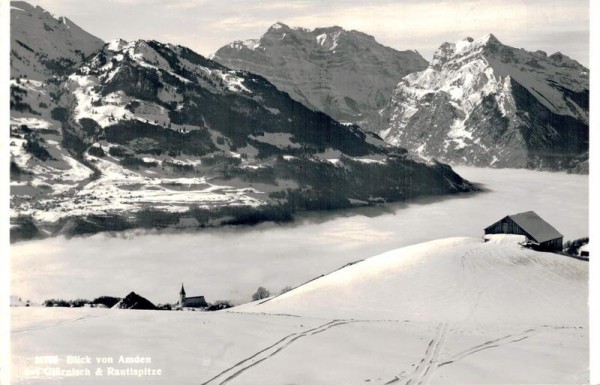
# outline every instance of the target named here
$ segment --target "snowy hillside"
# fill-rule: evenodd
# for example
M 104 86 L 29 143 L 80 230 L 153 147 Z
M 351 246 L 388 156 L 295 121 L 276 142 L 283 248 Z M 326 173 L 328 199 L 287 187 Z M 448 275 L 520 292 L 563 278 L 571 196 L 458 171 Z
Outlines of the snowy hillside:
M 408 75 L 399 83 L 389 104 L 381 113 L 382 123 L 380 134 L 387 142 L 407 148 L 415 155 L 460 164 L 499 167 L 522 167 L 555 170 L 573 169 L 578 172 L 586 172 L 587 166 L 589 106 L 589 70 L 573 60 L 558 52 L 549 56 L 543 51 L 530 52 L 503 45 L 491 34 L 475 40 L 468 38 L 455 43 L 444 43 L 436 52 L 432 62 L 427 70 Z
M 315 384 L 435 384 L 501 383 L 505 384 L 586 383 L 588 379 L 587 262 L 556 255 L 522 249 L 513 238 L 500 236 L 487 243 L 475 238 L 449 238 L 394 250 L 344 268 L 263 303 L 254 303 L 215 313 L 89 309 L 12 308 L 13 369 L 17 383 L 45 383 L 26 370 L 33 368 L 32 354 L 52 352 L 60 357 L 77 354 L 95 357 L 135 354 L 152 357 L 148 365 L 92 365 L 86 367 L 141 368 L 163 369 L 162 377 L 144 377 L 144 383 L 213 384 L 273 384 L 292 383 Z M 139 383 L 140 378 L 123 376 L 118 381 L 123 384 Z M 107 377 L 90 376 L 85 383 L 106 383 Z M 80 383 L 80 379 L 66 377 L 62 383 Z
M 381 45 L 371 36 L 355 30 L 348 31 L 340 27 L 317 28 L 311 30 L 303 28 L 292 28 L 282 23 L 276 23 L 259 38 L 243 41 L 236 41 L 221 48 L 214 54 L 213 59 L 229 67 L 245 70 L 262 75 L 293 98 L 312 108 L 325 112 L 338 120 L 358 123 L 365 128 L 371 127 L 378 110 L 382 108 L 389 99 L 398 81 L 407 74 L 425 69 L 428 64 L 417 51 L 400 51 Z
M 472 238 L 449 238 L 394 250 L 341 269 L 275 298 L 259 304 L 254 303 L 239 307 L 240 311 L 295 314 L 335 318 L 359 318 L 398 319 L 416 321 L 439 321 L 489 323 L 536 323 L 553 322 L 577 326 L 586 320 L 587 298 L 587 263 L 554 254 L 536 252 L 519 246 L 520 236 L 497 235 L 488 242 Z

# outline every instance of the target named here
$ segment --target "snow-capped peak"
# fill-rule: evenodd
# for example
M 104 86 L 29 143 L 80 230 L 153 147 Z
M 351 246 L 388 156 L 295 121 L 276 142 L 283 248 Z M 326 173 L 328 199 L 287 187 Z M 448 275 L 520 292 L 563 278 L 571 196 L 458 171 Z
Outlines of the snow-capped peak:
M 109 51 L 117 52 L 123 50 L 126 46 L 130 45 L 130 43 L 121 38 L 117 38 L 117 39 L 112 40 L 106 44 L 106 49 Z
M 452 58 L 457 57 L 466 56 L 475 53 L 482 52 L 485 47 L 502 45 L 498 39 L 491 33 L 477 39 L 475 39 L 468 37 L 454 43 L 447 42 L 441 45 L 435 53 L 432 63 L 432 67 L 439 67 Z
M 585 127 L 588 121 L 587 101 L 589 96 L 588 73 L 586 68 L 561 54 L 548 56 L 542 51 L 530 52 L 504 45 L 491 33 L 477 39 L 468 37 L 454 43 L 444 43 L 436 50 L 432 63 L 427 70 L 410 74 L 399 83 L 389 107 L 383 110 L 385 114 L 389 114 L 389 125 L 379 132 L 385 140 L 395 145 L 401 144 L 419 155 L 425 155 L 446 161 L 498 167 L 524 167 L 536 162 L 542 166 L 547 167 L 542 161 L 535 159 L 529 163 L 525 155 L 506 156 L 507 151 L 526 153 L 525 139 L 514 139 L 521 135 L 547 135 L 538 143 L 551 143 L 559 149 L 563 140 L 555 140 L 559 132 L 568 132 L 567 126 L 582 132 L 576 150 L 568 150 L 578 154 L 585 150 Z M 503 129 L 506 134 L 499 145 L 496 135 Z M 536 121 L 530 117 L 539 111 L 544 111 Z M 522 134 L 519 127 L 536 127 Z M 521 102 L 526 94 L 529 102 L 536 107 Z M 564 116 L 569 116 L 568 123 L 560 123 Z M 546 146 L 532 151 L 549 151 Z M 547 119 L 553 113 L 562 118 Z M 429 134 L 423 140 L 423 133 Z
M 268 29 L 271 31 L 275 31 L 283 29 L 289 29 L 289 26 L 281 22 L 276 22 Z
M 481 39 L 487 44 L 502 44 L 496 37 L 496 36 L 491 33 L 486 35 Z

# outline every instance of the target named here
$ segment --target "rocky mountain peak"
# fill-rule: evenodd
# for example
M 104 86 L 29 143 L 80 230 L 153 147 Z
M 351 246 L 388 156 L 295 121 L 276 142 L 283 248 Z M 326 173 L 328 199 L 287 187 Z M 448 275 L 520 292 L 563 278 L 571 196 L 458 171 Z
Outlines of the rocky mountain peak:
M 579 69 L 582 71 L 588 70 L 578 62 L 576 60 L 572 59 L 566 55 L 565 55 L 560 52 L 556 52 L 548 57 L 553 61 L 554 64 L 560 67 L 566 67 L 575 69 Z
M 481 53 L 488 52 L 488 53 L 497 51 L 504 45 L 492 34 L 488 34 L 480 38 L 474 39 L 471 37 L 467 37 L 455 43 L 447 42 L 443 43 L 435 52 L 431 65 L 433 68 L 440 69 L 445 64 L 451 61 L 460 60 L 463 58 Z
M 277 21 L 279 22 L 277 22 L 270 26 L 267 32 L 284 31 L 292 30 L 291 29 L 287 24 Z
M 256 40 L 265 40 L 276 39 L 280 40 L 285 38 L 286 36 L 295 34 L 295 32 L 301 32 L 300 30 L 291 28 L 286 24 L 282 22 L 276 22 L 268 28 L 266 32 L 262 35 L 260 39 Z
M 34 7 L 24 1 L 12 1 L 11 6 L 11 78 L 26 76 L 38 80 L 44 80 L 55 75 L 63 75 L 71 71 L 88 56 L 102 47 L 103 41 L 83 30 L 67 18 L 55 16 L 40 7 Z
M 482 166 L 564 169 L 577 166 L 578 162 L 585 160 L 588 143 L 589 95 L 589 71 L 577 62 L 559 53 L 548 56 L 542 51 L 530 52 L 504 45 L 492 33 L 478 39 L 466 38 L 454 43 L 446 42 L 439 47 L 428 70 L 407 75 L 399 84 L 390 103 L 383 111 L 384 121 L 389 120 L 379 134 L 389 143 L 409 147 L 420 156 L 433 157 L 446 161 Z
M 496 37 L 496 36 L 490 33 L 484 37 L 484 41 L 485 40 L 487 45 L 502 45 L 502 44 Z
M 122 50 L 127 46 L 130 44 L 130 43 L 123 39 L 119 38 L 118 38 L 106 43 L 105 48 L 106 50 L 116 52 Z
M 399 51 L 382 45 L 375 40 L 373 36 L 354 30 L 348 31 L 340 26 L 322 27 L 310 29 L 296 27 L 292 28 L 282 23 L 275 23 L 261 38 L 233 42 L 223 47 L 216 52 L 212 59 L 226 66 L 259 74 L 265 77 L 296 100 L 312 109 L 316 109 L 326 113 L 338 120 L 355 123 L 359 122 L 366 127 L 374 124 L 370 118 L 377 119 L 377 111 L 384 106 L 397 82 L 405 75 L 426 68 L 427 62 L 415 51 Z

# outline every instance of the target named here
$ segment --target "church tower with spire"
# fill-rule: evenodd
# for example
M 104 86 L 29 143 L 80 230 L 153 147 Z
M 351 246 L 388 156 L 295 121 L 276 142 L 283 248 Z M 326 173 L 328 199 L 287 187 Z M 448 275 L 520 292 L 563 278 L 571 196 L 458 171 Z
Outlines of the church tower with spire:
M 179 299 L 178 308 L 182 309 L 205 308 L 209 305 L 208 304 L 203 296 L 193 296 L 187 297 L 183 282 L 179 294 Z
M 183 284 L 183 282 L 181 288 L 179 295 L 180 296 L 179 305 L 180 307 L 184 307 L 186 299 L 186 293 Z

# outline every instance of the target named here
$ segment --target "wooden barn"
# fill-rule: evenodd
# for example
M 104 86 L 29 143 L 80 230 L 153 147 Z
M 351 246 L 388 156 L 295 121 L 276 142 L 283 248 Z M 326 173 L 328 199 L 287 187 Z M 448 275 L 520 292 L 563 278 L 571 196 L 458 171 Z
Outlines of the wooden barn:
M 529 211 L 512 215 L 508 215 L 485 229 L 485 234 L 516 234 L 523 235 L 536 244 L 536 249 L 544 251 L 561 251 L 563 246 L 563 235 L 558 232 L 555 228 L 545 221 L 533 211 Z

